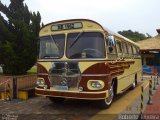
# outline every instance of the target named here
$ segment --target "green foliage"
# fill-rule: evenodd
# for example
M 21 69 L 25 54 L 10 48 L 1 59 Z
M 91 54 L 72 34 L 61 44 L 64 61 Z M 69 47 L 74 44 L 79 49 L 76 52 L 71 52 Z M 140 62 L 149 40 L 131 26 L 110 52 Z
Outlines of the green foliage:
M 151 36 L 147 33 L 146 35 L 142 33 L 136 32 L 138 31 L 133 32 L 132 30 L 125 30 L 127 31 L 123 30 L 125 31 L 119 31 L 118 33 L 125 37 L 126 37 L 134 41 L 135 42 L 149 38 L 151 38 Z
M 8 7 L 4 5 L 0 2 L 0 50 L 0 64 L 2 64 L 4 74 L 9 74 L 14 75 L 25 74 L 27 70 L 28 70 L 35 64 L 37 57 L 38 52 L 37 47 L 37 43 L 38 35 L 40 28 L 41 17 L 39 12 L 35 13 L 34 11 L 33 13 L 29 11 L 27 5 L 22 2 L 25 0 L 10 0 L 10 4 Z M 6 16 L 8 20 L 4 19 L 4 18 L 1 14 L 2 13 Z
M 27 73 L 37 73 L 37 68 L 38 67 L 34 66 L 29 70 L 28 69 Z

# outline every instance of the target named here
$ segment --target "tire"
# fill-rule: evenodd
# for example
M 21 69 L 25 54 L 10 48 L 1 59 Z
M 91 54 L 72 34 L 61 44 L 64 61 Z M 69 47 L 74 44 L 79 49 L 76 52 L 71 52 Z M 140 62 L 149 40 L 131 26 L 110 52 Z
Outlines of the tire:
M 132 90 L 136 87 L 137 83 L 137 77 L 135 75 L 135 79 L 131 86 L 131 90 Z
M 65 98 L 53 97 L 49 97 L 49 100 L 57 104 L 62 103 L 64 102 Z
M 131 86 L 131 90 L 133 90 L 136 86 L 136 82 L 135 79 Z
M 115 95 L 114 86 L 114 82 L 113 82 L 110 88 L 109 92 L 109 96 L 106 98 L 100 101 L 100 107 L 103 108 L 109 108 L 111 105 Z

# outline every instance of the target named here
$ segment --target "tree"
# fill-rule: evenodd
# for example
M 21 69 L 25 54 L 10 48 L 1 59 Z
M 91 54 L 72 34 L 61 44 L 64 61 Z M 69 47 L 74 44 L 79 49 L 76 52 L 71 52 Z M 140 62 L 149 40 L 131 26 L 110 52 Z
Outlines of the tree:
M 8 20 L 4 19 L 4 18 L 1 13 L 0 14 L 0 64 L 2 64 L 4 74 L 9 74 L 14 75 L 25 74 L 27 70 L 28 70 L 35 64 L 37 57 L 38 52 L 37 47 L 37 43 L 38 35 L 40 28 L 41 17 L 39 12 L 35 13 L 36 12 L 30 12 L 26 4 L 23 4 L 24 0 L 10 0 L 10 3 L 8 7 L 0 2 L 0 12 L 1 12 L 6 16 Z
M 138 31 L 133 32 L 132 30 L 125 30 L 127 31 L 123 30 L 125 31 L 118 31 L 119 34 L 123 35 L 123 36 L 128 38 L 134 41 L 135 42 L 149 38 L 151 38 L 151 36 L 147 33 L 146 35 L 142 33 L 136 32 Z

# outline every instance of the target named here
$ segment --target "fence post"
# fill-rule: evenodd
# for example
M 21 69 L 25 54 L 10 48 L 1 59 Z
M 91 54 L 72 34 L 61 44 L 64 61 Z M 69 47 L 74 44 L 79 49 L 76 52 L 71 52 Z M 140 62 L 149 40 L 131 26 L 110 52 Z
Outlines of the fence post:
M 6 101 L 11 101 L 11 90 L 10 86 L 9 82 L 10 84 L 10 79 L 8 79 L 7 86 L 9 91 L 8 92 L 6 97 Z
M 143 109 L 144 97 L 144 89 L 142 85 L 141 88 L 141 98 L 140 102 L 141 100 L 140 110 L 140 114 L 138 120 L 142 120 L 143 118 Z
M 151 78 L 149 81 L 149 99 L 147 104 L 151 105 L 152 103 L 151 96 L 153 95 L 152 92 L 152 75 Z
M 141 86 L 141 111 L 140 111 L 142 114 L 143 110 L 143 103 L 144 99 L 143 101 L 144 96 L 143 98 L 144 95 L 143 90 L 143 86 Z
M 15 77 L 13 77 L 13 99 L 17 99 L 17 78 Z
M 153 90 L 156 90 L 156 75 L 154 78 L 154 85 Z
M 4 82 L 4 101 L 7 97 L 7 82 L 8 81 Z
M 157 74 L 157 85 L 159 85 L 159 81 L 158 83 L 159 78 L 159 74 Z

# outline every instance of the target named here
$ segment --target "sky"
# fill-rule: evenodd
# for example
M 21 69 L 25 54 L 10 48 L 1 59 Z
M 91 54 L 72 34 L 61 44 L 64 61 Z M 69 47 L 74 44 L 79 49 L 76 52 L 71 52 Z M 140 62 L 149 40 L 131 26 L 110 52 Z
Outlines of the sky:
M 96 21 L 106 27 L 115 32 L 124 30 L 128 30 L 130 29 L 133 31 L 137 31 L 141 33 L 148 33 L 153 36 L 157 35 L 156 29 L 160 28 L 160 11 L 160 6 L 160 0 L 25 0 L 24 2 L 26 3 L 29 8 L 30 11 L 39 11 L 41 15 L 42 19 L 42 22 L 45 24 L 56 21 L 68 19 L 75 19 L 79 18 L 90 19 Z M 1 0 L 4 4 L 8 5 L 10 3 L 9 0 Z

